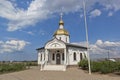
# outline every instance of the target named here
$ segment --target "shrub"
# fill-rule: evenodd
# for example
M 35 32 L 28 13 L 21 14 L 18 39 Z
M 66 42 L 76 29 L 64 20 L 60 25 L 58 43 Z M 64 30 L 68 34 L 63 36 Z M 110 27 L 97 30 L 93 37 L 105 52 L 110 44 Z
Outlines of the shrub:
M 115 64 L 117 65 L 115 70 L 116 72 L 120 72 L 120 61 Z
M 98 61 L 91 61 L 91 71 L 94 72 L 99 72 L 103 74 L 116 72 L 120 72 L 120 62 L 106 61 L 96 62 Z M 85 70 L 88 69 L 88 61 L 87 60 L 83 60 L 78 63 L 79 67 L 80 67 Z
M 18 71 L 26 69 L 26 68 L 25 64 L 19 63 L 15 63 L 11 64 L 7 63 L 8 64 L 5 63 L 3 64 L 1 64 L 0 67 L 0 73 L 12 72 L 17 71 Z
M 26 62 L 26 66 L 37 66 L 38 65 L 37 62 Z
M 78 61 L 78 66 L 85 70 L 88 69 L 88 60 L 86 59 L 81 60 L 79 63 Z
M 100 70 L 101 73 L 103 74 L 110 73 L 111 72 L 109 68 L 104 65 L 103 65 Z
M 99 72 L 101 68 L 102 64 L 101 62 L 97 62 L 93 61 L 92 63 L 91 61 L 91 71 L 94 72 Z

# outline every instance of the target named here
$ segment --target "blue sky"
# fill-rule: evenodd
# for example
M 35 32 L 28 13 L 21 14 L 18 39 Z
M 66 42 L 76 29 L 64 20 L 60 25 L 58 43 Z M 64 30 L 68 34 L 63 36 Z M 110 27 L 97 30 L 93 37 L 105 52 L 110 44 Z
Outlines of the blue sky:
M 36 60 L 37 58 L 37 53 L 35 49 L 44 46 L 44 45 L 48 40 L 52 39 L 54 32 L 59 28 L 58 24 L 60 16 L 61 8 L 63 11 L 63 19 L 65 24 L 64 28 L 70 33 L 70 42 L 72 43 L 76 43 L 85 46 L 85 29 L 84 25 L 83 8 L 82 1 L 84 0 L 59 0 L 61 1 L 55 0 L 1 0 L 0 3 L 0 33 L 1 31 L 0 38 L 0 60 Z M 120 49 L 119 51 L 120 45 L 120 16 L 120 0 L 86 0 L 86 4 L 88 28 L 90 48 L 90 52 L 91 58 L 103 58 L 107 57 L 108 49 L 110 49 L 110 56 L 113 57 L 120 57 Z

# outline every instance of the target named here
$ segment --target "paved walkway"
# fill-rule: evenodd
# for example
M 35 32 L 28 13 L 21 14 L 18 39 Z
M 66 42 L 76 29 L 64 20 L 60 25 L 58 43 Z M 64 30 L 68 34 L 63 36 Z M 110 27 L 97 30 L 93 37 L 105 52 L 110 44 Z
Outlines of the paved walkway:
M 0 80 L 120 80 L 120 76 L 116 76 L 115 75 L 113 76 L 109 75 L 93 74 L 90 75 L 86 72 L 85 72 L 82 70 L 74 68 L 70 68 L 66 70 L 68 71 L 63 72 L 65 71 L 41 71 L 37 68 L 33 68 L 33 69 L 23 71 L 11 73 L 0 75 Z

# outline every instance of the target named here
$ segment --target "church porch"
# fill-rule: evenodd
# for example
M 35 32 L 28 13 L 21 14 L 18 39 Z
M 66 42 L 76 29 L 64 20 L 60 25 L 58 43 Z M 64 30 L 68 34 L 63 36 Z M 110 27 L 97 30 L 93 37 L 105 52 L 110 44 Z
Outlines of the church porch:
M 44 60 L 45 63 L 42 70 L 61 70 L 65 71 L 66 69 L 67 61 L 66 57 L 67 59 L 66 53 L 66 49 L 46 49 L 45 52 L 45 62 Z
M 65 56 L 66 51 L 65 53 L 64 49 L 48 49 L 48 59 L 47 64 L 52 65 L 64 65 L 65 63 L 65 58 L 66 54 Z

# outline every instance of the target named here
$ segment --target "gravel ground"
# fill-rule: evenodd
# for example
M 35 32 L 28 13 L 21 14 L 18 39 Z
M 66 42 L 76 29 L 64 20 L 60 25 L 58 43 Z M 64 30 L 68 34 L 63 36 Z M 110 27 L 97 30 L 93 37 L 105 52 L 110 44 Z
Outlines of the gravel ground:
M 11 73 L 5 74 L 0 75 L 0 80 L 120 80 L 120 74 L 119 76 L 108 74 L 110 75 L 103 75 L 94 73 L 90 75 L 86 72 L 80 69 L 74 68 L 70 68 L 66 70 L 68 71 L 40 71 L 38 67 L 35 67 L 31 69 L 18 72 Z

